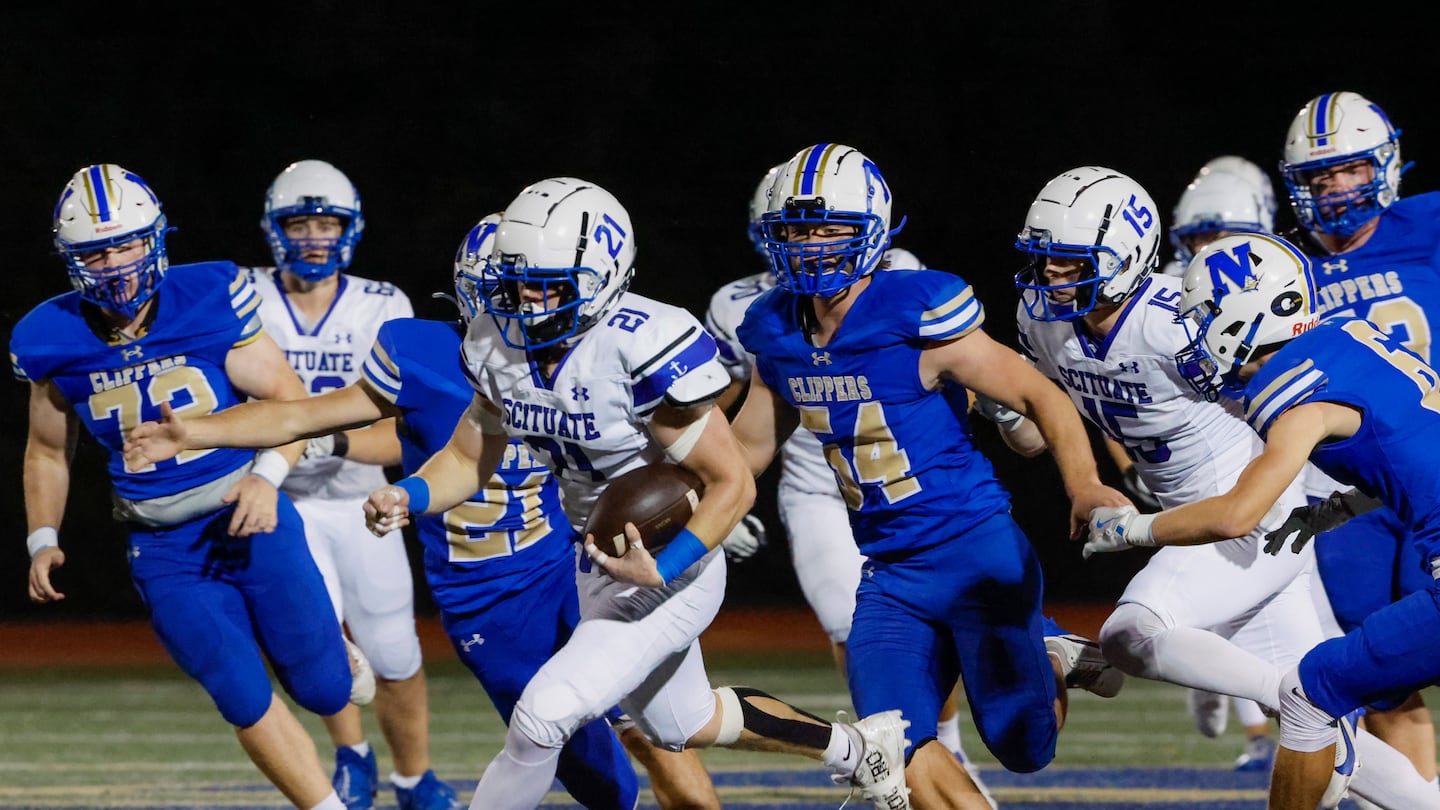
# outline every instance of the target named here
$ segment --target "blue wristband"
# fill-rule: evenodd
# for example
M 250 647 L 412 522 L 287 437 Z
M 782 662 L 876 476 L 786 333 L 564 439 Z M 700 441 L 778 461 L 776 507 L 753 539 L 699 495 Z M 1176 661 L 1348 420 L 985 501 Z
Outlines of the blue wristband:
M 700 538 L 687 528 L 683 528 L 659 553 L 655 559 L 658 571 L 664 582 L 668 584 L 678 575 L 705 556 L 710 551 Z
M 409 494 L 408 510 L 413 514 L 423 514 L 430 504 L 430 489 L 428 484 L 424 479 L 417 476 L 408 476 L 396 481 L 395 485 Z

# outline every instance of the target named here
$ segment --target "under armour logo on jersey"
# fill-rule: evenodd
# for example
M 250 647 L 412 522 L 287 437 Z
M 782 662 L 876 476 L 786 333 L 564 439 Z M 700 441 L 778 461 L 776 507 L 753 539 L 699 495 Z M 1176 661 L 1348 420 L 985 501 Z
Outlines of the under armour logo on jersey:
M 829 352 L 812 352 L 812 361 L 814 365 L 830 365 L 832 362 Z
M 1138 374 L 1140 371 L 1138 361 L 1127 361 L 1118 363 L 1119 372 L 1125 373 Z
M 128 555 L 131 559 L 135 559 L 139 557 L 141 553 L 139 547 L 136 545 L 132 545 L 128 550 Z
M 1327 275 L 1333 272 L 1348 272 L 1348 267 L 1347 260 L 1341 258 L 1333 261 L 1325 261 L 1320 263 L 1320 266 Z
M 332 336 L 332 342 L 336 344 L 349 344 L 353 343 L 353 334 L 346 332 L 348 333 L 337 333 Z
M 121 350 L 122 359 L 126 361 L 141 358 L 143 354 L 143 347 L 139 346 L 134 346 L 136 347 Z
M 469 653 L 473 647 L 483 645 L 484 640 L 477 632 L 468 639 L 462 639 L 460 643 L 464 652 Z
M 571 392 L 572 400 L 576 401 L 589 400 L 588 388 L 576 385 L 578 386 L 572 386 Z

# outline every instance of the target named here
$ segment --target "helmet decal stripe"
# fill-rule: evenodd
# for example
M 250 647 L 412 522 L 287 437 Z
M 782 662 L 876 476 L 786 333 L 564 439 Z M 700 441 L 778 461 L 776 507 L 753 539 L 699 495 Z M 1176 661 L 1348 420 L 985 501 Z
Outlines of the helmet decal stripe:
M 85 181 L 86 189 L 90 204 L 90 214 L 92 221 L 110 221 L 110 207 L 106 192 L 108 191 L 108 178 L 105 165 L 97 165 L 90 168 Z
M 831 154 L 839 144 L 825 143 L 812 146 L 803 161 L 803 168 L 796 178 L 795 195 L 820 195 L 823 182 L 823 176 Z
M 1335 132 L 1336 124 L 1332 119 L 1336 111 L 1336 106 L 1333 102 L 1336 94 L 1326 93 L 1317 98 L 1311 114 L 1311 131 L 1315 146 L 1324 146 L 1329 144 L 1329 133 Z

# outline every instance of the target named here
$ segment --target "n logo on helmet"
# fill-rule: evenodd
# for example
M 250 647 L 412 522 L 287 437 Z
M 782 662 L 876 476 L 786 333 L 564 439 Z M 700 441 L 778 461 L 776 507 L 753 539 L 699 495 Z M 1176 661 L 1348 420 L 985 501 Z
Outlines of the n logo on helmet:
M 1260 256 L 1252 254 L 1250 241 L 1238 244 L 1229 251 L 1215 251 L 1206 257 L 1205 262 L 1210 273 L 1212 289 L 1212 300 L 1218 303 L 1227 293 L 1255 289 L 1258 285 L 1258 276 L 1254 268 L 1262 261 Z

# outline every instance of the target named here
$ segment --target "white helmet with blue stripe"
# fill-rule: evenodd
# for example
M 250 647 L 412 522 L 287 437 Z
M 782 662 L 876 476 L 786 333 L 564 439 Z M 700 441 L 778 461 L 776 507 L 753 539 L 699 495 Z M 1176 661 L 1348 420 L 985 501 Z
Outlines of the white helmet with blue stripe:
M 1355 92 L 1344 91 L 1319 95 L 1301 108 L 1289 127 L 1280 168 L 1297 219 L 1306 229 L 1344 237 L 1376 218 L 1398 198 L 1401 175 L 1408 166 L 1401 163 L 1399 135 L 1382 109 Z M 1315 180 L 1329 178 L 1345 165 L 1363 163 L 1369 167 L 1368 177 L 1317 189 Z
M 52 229 L 56 248 L 66 265 L 71 283 L 83 299 L 110 311 L 133 318 L 158 289 L 168 266 L 165 238 L 168 226 L 160 202 L 149 186 L 138 176 L 115 164 L 95 164 L 81 169 L 75 173 L 62 191 L 53 213 Z M 145 253 L 136 261 L 121 267 L 87 267 L 84 261 L 86 255 L 135 241 L 144 240 Z
M 903 225 L 890 229 L 892 202 L 890 190 L 877 165 L 856 148 L 834 143 L 820 143 L 801 150 L 777 171 L 769 193 L 768 208 L 761 217 L 764 244 L 779 286 L 804 295 L 832 296 L 879 268 L 892 237 Z M 825 225 L 854 226 L 855 237 L 831 242 L 790 242 L 787 235 L 797 226 L 815 227 Z
M 286 167 L 273 181 L 266 194 L 264 214 L 260 224 L 270 246 L 276 266 L 307 281 L 324 279 L 349 266 L 364 227 L 359 193 L 349 179 L 333 165 L 321 160 L 301 160 Z M 284 224 L 290 217 L 307 216 L 333 216 L 340 219 L 343 229 L 338 239 L 292 239 L 286 236 Z M 307 262 L 302 258 L 305 250 L 324 247 L 328 258 L 322 263 Z

